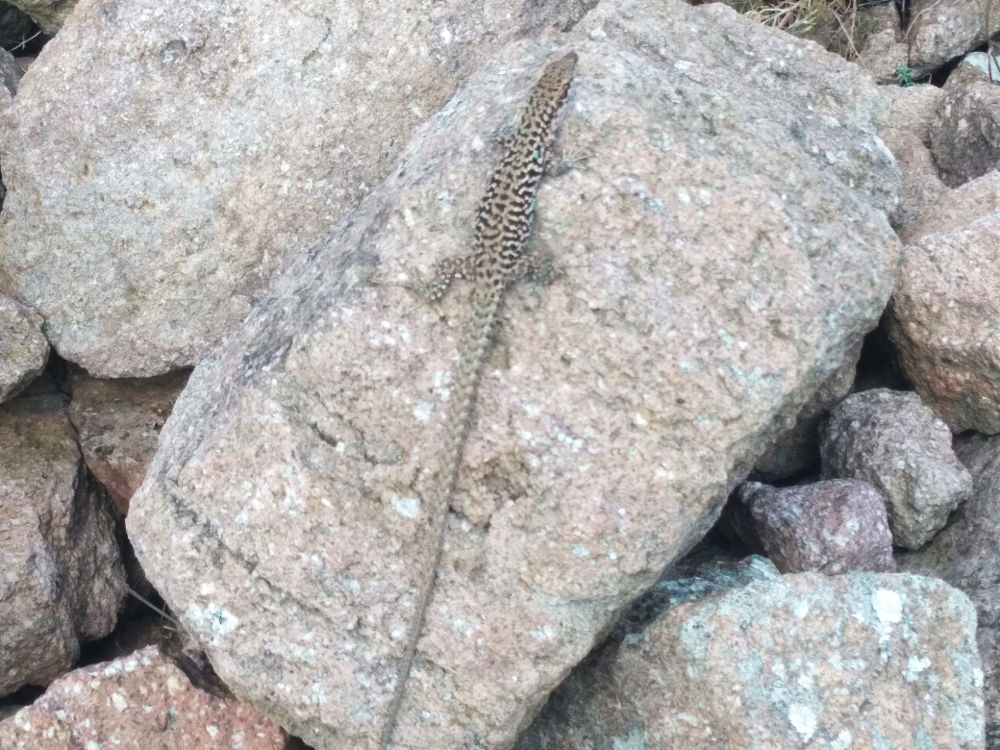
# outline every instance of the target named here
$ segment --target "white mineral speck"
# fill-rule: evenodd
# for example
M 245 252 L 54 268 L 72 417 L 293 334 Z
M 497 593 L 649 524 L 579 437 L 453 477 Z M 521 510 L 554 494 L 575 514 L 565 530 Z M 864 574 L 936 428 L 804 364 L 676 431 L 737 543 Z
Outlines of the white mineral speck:
M 392 500 L 392 507 L 397 513 L 407 518 L 415 518 L 419 515 L 420 507 L 420 500 L 415 497 L 401 497 Z
M 919 679 L 920 675 L 931 666 L 931 660 L 925 656 L 923 657 L 918 657 L 911 655 L 908 660 L 904 676 L 909 683 Z
M 853 739 L 851 732 L 843 728 L 833 740 L 830 745 L 831 750 L 847 750 L 852 747 Z
M 902 602 L 901 598 L 897 592 L 887 589 L 878 589 L 873 596 L 873 605 L 877 618 L 884 623 L 898 623 L 902 618 Z
M 788 718 L 794 728 L 799 734 L 803 742 L 807 742 L 816 730 L 817 724 L 817 718 L 815 712 L 807 706 L 800 704 L 793 704 L 789 706 Z
M 167 679 L 167 685 L 168 694 L 172 695 L 176 694 L 182 690 L 182 686 L 179 680 L 175 677 L 172 676 Z

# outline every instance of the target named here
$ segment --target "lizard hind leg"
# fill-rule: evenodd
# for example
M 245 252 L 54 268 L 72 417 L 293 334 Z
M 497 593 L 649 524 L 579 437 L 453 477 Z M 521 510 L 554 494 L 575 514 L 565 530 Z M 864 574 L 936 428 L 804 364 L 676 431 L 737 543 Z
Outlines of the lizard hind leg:
M 452 284 L 457 279 L 469 279 L 474 267 L 472 256 L 463 256 L 445 259 L 436 264 L 434 277 L 425 285 L 424 293 L 429 301 L 436 302 L 440 300 L 446 295 Z
M 561 151 L 554 147 L 546 156 L 544 167 L 546 176 L 558 177 L 570 171 L 581 169 L 585 164 L 595 153 L 593 147 L 589 144 L 571 151 Z

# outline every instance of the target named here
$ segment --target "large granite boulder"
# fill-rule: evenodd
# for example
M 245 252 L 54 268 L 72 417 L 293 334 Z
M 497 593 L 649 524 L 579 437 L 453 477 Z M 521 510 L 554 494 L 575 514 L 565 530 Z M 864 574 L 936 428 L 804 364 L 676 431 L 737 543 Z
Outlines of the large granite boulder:
M 758 27 L 726 8 L 657 1 L 601 3 L 572 32 L 554 42 L 508 46 L 416 133 L 398 168 L 322 241 L 290 263 L 268 296 L 219 352 L 198 365 L 161 434 L 160 449 L 130 508 L 128 531 L 147 574 L 207 652 L 225 682 L 317 748 L 376 748 L 387 721 L 397 721 L 394 746 L 507 748 L 572 665 L 585 655 L 623 607 L 712 526 L 727 495 L 782 428 L 876 323 L 893 286 L 899 246 L 886 218 L 899 184 L 898 171 L 874 130 L 882 102 L 865 74 L 816 47 Z M 476 204 L 497 156 L 489 137 L 510 121 L 543 64 L 572 47 L 580 59 L 560 138 L 564 153 L 589 151 L 589 158 L 543 184 L 531 245 L 550 254 L 557 273 L 549 287 L 520 285 L 509 293 L 499 343 L 483 378 L 427 616 L 399 711 L 392 711 L 420 589 L 436 559 L 433 498 L 441 457 L 442 416 L 470 312 L 465 285 L 435 308 L 406 288 L 444 258 L 469 252 Z

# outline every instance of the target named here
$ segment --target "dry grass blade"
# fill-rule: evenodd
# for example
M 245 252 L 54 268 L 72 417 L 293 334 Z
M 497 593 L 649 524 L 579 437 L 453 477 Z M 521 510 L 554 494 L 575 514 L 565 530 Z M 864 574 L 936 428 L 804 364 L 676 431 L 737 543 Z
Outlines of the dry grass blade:
M 825 47 L 850 59 L 857 59 L 861 32 L 858 21 L 858 0 L 724 0 L 733 8 L 750 19 L 770 27 L 780 29 L 795 35 L 813 38 Z

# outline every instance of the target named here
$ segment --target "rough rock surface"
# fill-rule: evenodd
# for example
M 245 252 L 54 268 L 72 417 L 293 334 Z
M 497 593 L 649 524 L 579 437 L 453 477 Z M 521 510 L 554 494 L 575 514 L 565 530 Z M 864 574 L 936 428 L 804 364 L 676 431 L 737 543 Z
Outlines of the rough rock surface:
M 76 5 L 77 0 L 6 0 L 9 4 L 18 8 L 33 20 L 46 34 L 51 35 L 56 33 Z
M 681 603 L 701 600 L 711 593 L 745 586 L 752 582 L 773 580 L 778 571 L 771 561 L 755 553 L 739 558 L 726 558 L 708 550 L 707 556 L 695 553 L 667 569 L 654 585 L 630 605 L 625 614 L 621 616 L 609 635 L 598 649 L 617 644 L 624 640 L 634 642 L 656 618 Z M 586 669 L 581 666 L 573 674 L 585 673 Z
M 17 61 L 12 54 L 5 49 L 0 49 L 0 83 L 12 97 L 15 93 L 16 94 L 22 74 L 21 69 Z
M 947 234 L 963 228 L 969 224 L 991 214 L 1000 212 L 1000 170 L 994 170 L 955 189 L 943 191 L 939 198 L 927 207 L 916 221 L 909 224 L 900 230 L 900 237 L 907 245 L 920 243 L 924 238 L 938 233 Z M 958 281 L 967 281 L 964 277 L 958 276 L 957 268 L 955 272 Z M 900 268 L 901 277 L 905 269 L 905 257 L 904 266 Z M 960 264 L 962 258 L 956 258 L 956 266 Z
M 940 178 L 930 150 L 929 126 L 944 96 L 943 90 L 929 83 L 907 87 L 895 85 L 878 87 L 888 103 L 888 111 L 879 133 L 899 164 L 903 178 L 899 202 L 889 218 L 898 231 L 914 221 L 948 189 Z
M 732 486 L 877 320 L 893 284 L 899 244 L 885 219 L 899 181 L 890 156 L 873 132 L 882 101 L 866 75 L 814 46 L 765 30 L 719 4 L 700 8 L 658 1 L 599 4 L 561 46 L 517 45 L 506 50 L 419 131 L 400 168 L 321 244 L 293 263 L 238 336 L 196 369 L 165 427 L 150 473 L 132 501 L 127 527 L 148 576 L 204 647 L 224 680 L 316 747 L 374 747 L 387 717 L 417 596 L 437 546 L 429 506 L 439 464 L 441 415 L 468 314 L 468 288 L 462 285 L 436 308 L 396 283 L 428 275 L 434 261 L 468 253 L 476 204 L 497 155 L 486 141 L 515 111 L 544 62 L 571 46 L 581 57 L 560 140 L 564 154 L 587 148 L 601 157 L 544 182 L 532 247 L 550 250 L 560 277 L 547 288 L 521 284 L 509 294 L 500 340 L 484 376 L 428 615 L 399 717 L 397 743 L 407 746 L 506 748 L 567 670 L 587 653 L 618 612 L 710 528 Z
M 130 499 L 144 478 L 159 442 L 160 431 L 190 373 L 182 372 L 157 378 L 113 380 L 87 379 L 74 385 L 69 415 L 79 434 L 80 445 L 88 468 L 108 491 L 117 511 L 123 518 L 127 513 Z
M 970 65 L 961 64 L 949 77 L 944 87 L 944 97 L 929 127 L 931 149 L 942 181 L 950 187 L 956 187 L 988 172 L 1000 168 L 1000 86 L 990 81 L 984 72 Z
M 816 747 L 983 748 L 982 671 L 975 641 L 975 611 L 965 595 L 941 581 L 912 575 L 855 573 L 832 577 L 803 573 L 764 579 L 674 606 L 640 633 L 609 643 L 570 676 L 520 742 L 517 750 L 548 748 L 603 750 L 610 748 L 682 748 L 689 750 Z M 714 582 L 705 582 L 708 592 L 718 587 Z
M 76 662 L 80 642 L 102 637 L 112 630 L 125 592 L 123 569 L 114 535 L 112 516 L 103 491 L 89 483 L 63 401 L 58 395 L 16 399 L 0 407 L 0 631 L 0 697 L 26 684 L 43 685 Z
M 1000 264 L 1000 172 L 994 171 L 945 194 L 903 233 L 906 251 L 888 317 L 888 331 L 898 350 L 904 369 L 925 402 L 957 433 L 971 428 L 989 434 L 1000 433 L 1000 382 L 995 375 L 1000 369 L 1000 348 L 997 344 L 997 332 L 1000 328 Z
M 944 530 L 923 550 L 900 556 L 899 563 L 902 569 L 941 578 L 964 591 L 974 602 L 978 615 L 977 639 L 985 673 L 985 695 L 988 748 L 1000 747 L 1000 437 L 973 436 L 958 440 L 955 450 L 974 478 L 974 494 L 955 514 L 950 525 Z
M 880 83 L 900 87 L 895 79 L 898 69 L 908 59 L 907 44 L 900 26 L 900 20 L 895 6 L 891 3 L 881 3 L 876 5 L 858 6 L 858 19 L 867 29 L 862 39 L 857 62 Z
M 125 657 L 75 670 L 55 681 L 41 698 L 0 723 L 0 746 L 8 750 L 68 750 L 115 747 L 148 750 L 284 750 L 289 736 L 277 724 L 247 704 L 228 697 L 216 696 L 195 688 L 184 673 L 155 647 L 147 647 Z
M 864 480 L 880 491 L 886 499 L 894 543 L 905 548 L 916 549 L 925 543 L 944 526 L 950 513 L 971 494 L 972 478 L 953 453 L 949 428 L 920 400 L 916 393 L 875 389 L 850 395 L 833 410 L 823 430 L 821 441 L 822 473 L 825 478 L 854 478 Z
M 49 346 L 41 330 L 43 322 L 41 316 L 0 293 L 0 402 L 15 395 L 34 378 L 42 372 L 48 358 Z
M 740 490 L 740 499 L 747 506 L 757 537 L 768 557 L 783 574 L 810 571 L 833 574 L 855 571 L 893 572 L 896 568 L 892 555 L 892 536 L 889 528 L 884 499 L 876 489 L 866 482 L 852 479 L 836 479 L 781 489 L 754 482 L 745 484 Z
M 843 363 L 817 391 L 803 407 L 792 422 L 777 438 L 755 465 L 754 472 L 762 478 L 772 481 L 783 479 L 819 465 L 819 425 L 831 408 L 848 394 L 854 381 L 862 344 L 860 340 L 852 351 L 848 353 Z
M 356 4 L 337 10 L 324 0 L 278 3 L 267 0 L 122 1 L 84 4 L 41 52 L 7 117 L 0 158 L 9 194 L 0 223 L 0 266 L 6 266 L 20 295 L 46 317 L 49 340 L 60 354 L 97 377 L 152 376 L 194 364 L 264 296 L 269 279 L 289 251 L 311 246 L 390 170 L 413 128 L 439 108 L 478 64 L 508 40 L 567 25 L 593 3 L 583 1 L 480 3 L 464 0 Z
M 995 10 L 995 5 L 990 11 L 991 0 L 938 0 L 929 4 L 916 4 L 913 8 L 913 20 L 905 36 L 906 56 L 902 57 L 919 77 L 985 43 L 988 37 L 1000 29 L 1000 15 Z M 984 22 L 984 18 L 989 18 L 990 28 L 987 33 Z

